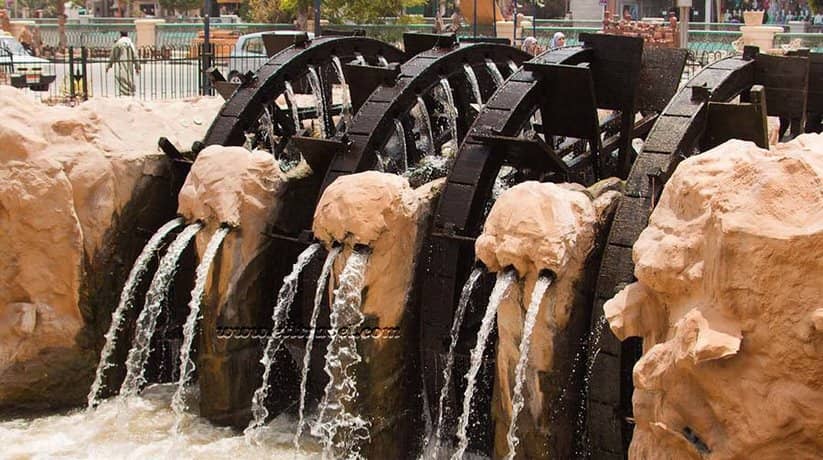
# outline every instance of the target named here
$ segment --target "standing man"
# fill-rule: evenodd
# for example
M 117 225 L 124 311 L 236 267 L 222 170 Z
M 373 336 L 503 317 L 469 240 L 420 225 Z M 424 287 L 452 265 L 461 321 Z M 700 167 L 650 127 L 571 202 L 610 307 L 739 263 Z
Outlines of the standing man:
M 120 31 L 120 37 L 113 46 L 108 64 L 106 68 L 106 73 L 115 65 L 115 79 L 117 83 L 118 95 L 123 96 L 135 96 L 135 87 L 134 78 L 135 72 L 139 75 L 141 69 L 138 61 L 136 49 L 125 31 Z

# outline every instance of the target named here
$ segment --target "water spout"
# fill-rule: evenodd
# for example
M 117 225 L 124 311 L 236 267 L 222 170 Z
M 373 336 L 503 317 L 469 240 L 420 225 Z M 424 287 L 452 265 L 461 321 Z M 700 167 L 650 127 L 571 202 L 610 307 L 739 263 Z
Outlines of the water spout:
M 296 449 L 300 450 L 300 438 L 302 434 L 305 423 L 304 413 L 305 409 L 309 367 L 311 354 L 316 333 L 316 326 L 322 300 L 333 264 L 342 249 L 342 246 L 336 246 L 328 253 L 318 280 L 315 294 L 313 310 L 310 321 L 309 330 L 303 361 L 303 365 L 301 377 L 299 411 L 299 416 L 297 428 L 294 438 L 294 445 Z
M 463 411 L 460 418 L 457 431 L 458 447 L 451 459 L 460 460 L 468 447 L 469 441 L 467 432 L 470 417 L 471 401 L 473 397 L 476 378 L 480 368 L 489 336 L 493 327 L 496 313 L 502 299 L 511 284 L 516 281 L 516 273 L 512 268 L 498 273 L 494 287 L 490 296 L 488 305 L 482 320 L 476 343 L 470 355 L 470 367 L 465 377 L 467 384 L 463 401 Z
M 320 437 L 324 448 L 324 457 L 359 457 L 360 444 L 369 440 L 369 422 L 350 412 L 348 405 L 355 402 L 358 395 L 354 373 L 354 368 L 362 359 L 357 350 L 357 341 L 352 331 L 356 331 L 363 323 L 364 317 L 361 311 L 362 295 L 369 252 L 364 250 L 355 250 L 349 257 L 339 279 L 339 285 L 334 294 L 334 300 L 330 316 L 330 338 L 325 358 L 325 372 L 329 376 L 317 423 L 311 430 L 314 435 Z M 329 419 L 325 420 L 326 413 L 331 413 Z
M 494 82 L 496 87 L 499 88 L 503 84 L 505 80 L 502 74 L 497 66 L 495 62 L 487 58 L 485 61 L 485 65 L 491 76 Z
M 292 118 L 294 124 L 295 134 L 297 135 L 301 134 L 302 128 L 302 124 L 299 117 L 299 112 L 296 97 L 292 86 L 289 81 L 285 81 L 284 85 L 285 87 L 285 94 L 286 100 L 291 112 Z
M 137 258 L 130 272 L 120 296 L 119 303 L 112 315 L 112 319 L 108 330 L 105 336 L 106 341 L 103 347 L 93 383 L 87 398 L 88 402 L 88 408 L 92 408 L 99 404 L 97 396 L 103 387 L 104 372 L 114 364 L 109 361 L 116 345 L 117 336 L 124 321 L 126 312 L 132 308 L 136 289 L 146 272 L 149 264 L 169 234 L 184 223 L 183 218 L 175 218 L 162 226 L 149 240 Z
M 313 66 L 308 66 L 308 79 L 315 99 L 316 115 L 318 120 L 319 132 L 321 138 L 325 138 L 328 137 L 326 131 L 326 119 L 325 106 L 326 108 L 325 94 L 321 85 L 319 75 L 315 67 Z
M 200 222 L 187 226 L 170 245 L 166 253 L 162 258 L 146 295 L 145 305 L 137 320 L 135 335 L 126 363 L 127 373 L 120 389 L 120 395 L 136 395 L 145 383 L 145 368 L 151 349 L 151 340 L 154 334 L 158 318 L 177 269 L 179 260 L 190 241 L 203 226 Z
M 313 243 L 300 254 L 291 271 L 284 279 L 278 294 L 277 301 L 272 315 L 273 327 L 260 361 L 264 368 L 261 384 L 252 397 L 252 409 L 253 419 L 245 430 L 246 436 L 252 436 L 264 423 L 269 414 L 265 404 L 269 389 L 269 378 L 273 361 L 276 353 L 284 341 L 281 331 L 281 325 L 295 297 L 298 286 L 299 276 L 305 266 L 310 262 L 321 246 L 319 243 Z
M 519 440 L 516 433 L 517 418 L 525 403 L 523 393 L 523 389 L 532 333 L 537 319 L 538 314 L 544 295 L 552 283 L 553 276 L 540 276 L 535 283 L 523 326 L 521 339 L 519 347 L 519 358 L 515 368 L 515 383 L 512 395 L 512 409 L 510 422 L 507 434 L 508 453 L 505 459 L 513 460 Z M 552 307 L 548 317 L 553 318 Z M 555 327 L 552 320 L 551 328 Z
M 350 89 L 346 81 L 341 61 L 337 56 L 333 55 L 332 58 L 333 66 L 336 72 L 339 81 L 343 89 L 342 93 L 343 97 L 342 106 L 342 113 L 343 121 L 341 131 L 345 132 L 351 123 L 351 100 Z
M 478 267 L 473 270 L 463 287 L 451 329 L 450 334 L 450 344 L 443 372 L 443 384 L 441 388 L 438 405 L 438 413 L 435 436 L 435 442 L 432 453 L 432 458 L 436 459 L 442 442 L 443 427 L 445 414 L 445 405 L 451 384 L 452 373 L 455 359 L 454 355 L 460 332 L 468 303 L 479 279 L 484 272 L 483 268 Z
M 214 258 L 230 228 L 221 226 L 214 234 L 208 244 L 201 261 L 196 270 L 196 278 L 189 305 L 189 313 L 183 329 L 183 340 L 180 352 L 179 377 L 176 390 L 172 398 L 171 406 L 176 416 L 174 431 L 178 431 L 183 415 L 187 409 L 185 399 L 186 387 L 191 376 L 195 369 L 195 364 L 191 358 L 191 351 L 197 322 L 200 317 L 201 302 L 205 291 L 207 278 Z

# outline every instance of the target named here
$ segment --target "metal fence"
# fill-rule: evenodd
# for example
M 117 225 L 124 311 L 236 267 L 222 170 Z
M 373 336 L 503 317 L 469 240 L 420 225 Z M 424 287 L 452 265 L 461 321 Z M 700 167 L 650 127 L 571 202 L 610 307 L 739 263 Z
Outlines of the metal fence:
M 211 45 L 211 53 L 204 53 L 203 45 L 174 46 L 138 48 L 132 79 L 135 89 L 134 94 L 125 94 L 120 91 L 117 78 L 125 76 L 118 73 L 116 64 L 109 69 L 110 48 L 70 47 L 64 55 L 50 59 L 40 64 L 16 64 L 9 68 L 0 69 L 0 83 L 11 84 L 12 76 L 33 73 L 56 76 L 55 81 L 42 91 L 28 91 L 45 102 L 56 104 L 71 104 L 94 97 L 115 97 L 128 96 L 143 99 L 172 99 L 190 97 L 213 92 L 207 89 L 204 70 L 209 66 L 215 66 L 225 77 L 234 71 L 242 73 L 259 68 L 268 59 L 263 55 L 239 54 L 233 52 L 233 47 Z

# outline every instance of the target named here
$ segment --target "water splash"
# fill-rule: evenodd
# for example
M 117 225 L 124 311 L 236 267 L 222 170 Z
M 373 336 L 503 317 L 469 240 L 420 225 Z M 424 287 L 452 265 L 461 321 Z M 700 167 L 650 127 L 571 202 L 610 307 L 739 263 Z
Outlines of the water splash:
M 282 344 L 284 339 L 281 333 L 281 326 L 297 292 L 299 276 L 303 269 L 313 258 L 322 245 L 315 243 L 308 247 L 300 254 L 291 271 L 284 279 L 278 294 L 277 301 L 272 314 L 273 327 L 266 344 L 263 355 L 260 361 L 264 368 L 261 384 L 255 392 L 252 398 L 251 411 L 253 415 L 253 419 L 245 430 L 247 436 L 252 437 L 258 428 L 262 426 L 269 414 L 268 410 L 265 406 L 266 399 L 270 388 L 269 381 L 272 363 L 274 360 L 275 354 Z
M 332 57 L 333 66 L 337 75 L 340 84 L 343 88 L 342 94 L 343 98 L 342 105 L 342 113 L 343 121 L 340 132 L 345 132 L 351 124 L 351 97 L 349 85 L 347 84 L 340 59 L 335 54 Z
M 156 328 L 156 324 L 178 266 L 179 259 L 191 240 L 203 225 L 198 222 L 187 226 L 176 238 L 171 244 L 160 262 L 147 293 L 144 307 L 137 319 L 135 334 L 126 362 L 127 373 L 120 389 L 120 395 L 136 395 L 145 383 L 145 366 L 151 350 L 151 340 Z
M 328 254 L 322 268 L 321 274 L 318 280 L 314 300 L 314 304 L 309 327 L 309 334 L 306 344 L 301 377 L 299 411 L 299 417 L 293 443 L 296 449 L 300 450 L 300 438 L 302 434 L 305 423 L 304 416 L 310 360 L 316 333 L 316 329 L 317 321 L 323 296 L 326 289 L 328 279 L 335 260 L 341 251 L 343 246 L 338 246 L 333 248 Z
M 469 83 L 476 103 L 478 107 L 477 108 L 478 112 L 482 108 L 483 104 L 482 98 L 477 77 L 473 69 L 470 64 L 466 63 L 463 66 L 465 75 Z
M 417 98 L 417 104 L 412 108 L 411 113 L 415 126 L 415 130 L 418 134 L 418 138 L 416 141 L 416 151 L 425 153 L 423 155 L 431 155 L 435 153 L 435 148 L 432 130 L 432 125 L 427 106 L 424 99 L 419 95 Z
M 449 82 L 447 78 L 444 77 L 439 81 L 442 88 L 442 92 L 444 99 L 440 102 L 443 104 L 446 116 L 448 121 L 452 139 L 455 144 L 458 142 L 457 125 L 458 112 L 454 102 L 452 90 Z
M 495 62 L 487 58 L 485 61 L 485 65 L 491 76 L 494 82 L 496 87 L 498 88 L 503 85 L 505 80 L 502 74 L 497 66 Z
M 516 281 L 516 271 L 510 270 L 499 272 L 477 335 L 477 340 L 470 356 L 470 367 L 465 377 L 467 384 L 463 401 L 463 411 L 459 420 L 457 433 L 458 441 L 458 448 L 450 459 L 455 460 L 461 460 L 468 446 L 469 442 L 467 431 L 470 417 L 471 401 L 473 397 L 476 378 L 480 368 L 489 336 L 493 327 L 496 313 L 502 299 L 511 284 Z
M 356 337 L 351 333 L 340 333 L 344 331 L 356 331 L 362 325 L 364 317 L 361 311 L 362 293 L 369 254 L 367 250 L 355 251 L 349 257 L 339 279 L 339 285 L 334 294 L 334 300 L 330 316 L 330 339 L 325 357 L 325 371 L 329 378 L 321 406 L 317 424 L 312 429 L 312 434 L 321 438 L 325 458 L 360 458 L 360 444 L 369 440 L 369 422 L 350 412 L 348 405 L 354 403 L 358 395 L 353 367 L 363 360 L 358 352 Z M 325 420 L 326 413 L 332 414 Z
M 576 434 L 577 444 L 575 447 L 576 454 L 589 456 L 590 446 L 589 434 L 586 428 L 586 405 L 593 369 L 601 349 L 600 343 L 604 329 L 607 327 L 608 321 L 604 315 L 597 322 L 590 333 L 589 340 L 587 361 L 576 414 Z
M 285 97 L 288 105 L 290 109 L 295 130 L 295 134 L 300 134 L 302 130 L 302 124 L 299 117 L 299 112 L 296 97 L 292 86 L 289 81 L 285 81 L 284 85 L 285 87 Z
M 221 227 L 214 233 L 205 250 L 201 261 L 196 270 L 196 278 L 189 305 L 189 313 L 183 328 L 183 340 L 180 352 L 179 377 L 176 390 L 172 398 L 171 406 L 176 415 L 175 432 L 179 432 L 180 423 L 187 408 L 185 400 L 186 394 L 186 387 L 191 376 L 195 369 L 195 364 L 191 358 L 191 351 L 197 322 L 200 317 L 201 302 L 205 291 L 207 278 L 214 258 L 230 228 L 226 227 Z
M 483 268 L 477 267 L 471 273 L 462 289 L 457 309 L 455 312 L 450 334 L 450 344 L 443 373 L 443 384 L 441 388 L 438 405 L 438 413 L 432 459 L 437 457 L 442 441 L 443 428 L 445 415 L 446 403 L 451 385 L 451 381 L 455 357 L 454 355 L 460 332 L 468 303 L 479 279 L 484 272 Z
M 319 133 L 321 138 L 327 138 L 326 127 L 326 117 L 325 108 L 326 106 L 325 95 L 320 82 L 319 74 L 314 66 L 308 66 L 308 78 L 315 100 L 316 114 L 318 121 Z
M 535 283 L 523 326 L 521 339 L 519 347 L 519 358 L 515 368 L 515 383 L 512 395 L 512 407 L 511 418 L 507 434 L 508 453 L 505 459 L 510 460 L 514 459 L 519 439 L 516 434 L 517 418 L 525 403 L 523 392 L 523 388 L 528 360 L 531 338 L 541 304 L 544 296 L 552 282 L 552 278 L 548 276 L 540 276 Z M 553 308 L 550 308 L 549 318 L 552 318 L 550 328 L 555 329 L 556 327 L 553 322 Z
M 184 223 L 183 218 L 175 218 L 162 226 L 149 240 L 137 258 L 130 272 L 120 296 L 119 302 L 112 315 L 112 319 L 108 330 L 105 336 L 106 341 L 103 347 L 93 383 L 87 396 L 88 408 L 92 408 L 99 404 L 97 396 L 103 388 L 103 380 L 105 372 L 114 364 L 109 362 L 116 345 L 117 336 L 122 326 L 126 312 L 132 309 L 136 289 L 146 272 L 149 264 L 169 234 Z

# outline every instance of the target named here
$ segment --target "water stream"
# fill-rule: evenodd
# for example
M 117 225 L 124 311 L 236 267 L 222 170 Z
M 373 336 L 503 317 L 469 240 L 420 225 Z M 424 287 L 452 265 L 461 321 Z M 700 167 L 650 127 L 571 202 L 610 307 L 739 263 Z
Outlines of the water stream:
M 369 250 L 356 250 L 351 253 L 339 278 L 339 285 L 335 292 L 330 317 L 330 339 L 325 357 L 325 371 L 329 378 L 321 405 L 317 424 L 312 427 L 312 434 L 319 437 L 323 446 L 324 457 L 338 458 L 342 457 L 353 458 L 360 457 L 359 449 L 369 438 L 369 422 L 350 411 L 350 405 L 356 402 L 358 396 L 354 367 L 363 360 L 357 349 L 357 339 L 354 333 L 362 325 L 364 317 L 361 311 L 362 292 L 369 255 Z
M 302 130 L 302 125 L 299 116 L 299 112 L 296 97 L 292 86 L 289 81 L 285 81 L 284 85 L 285 87 L 285 95 L 287 103 L 290 109 L 295 130 L 295 134 L 301 134 Z
M 467 306 L 478 281 L 484 272 L 483 268 L 478 267 L 473 270 L 462 289 L 457 309 L 455 312 L 453 322 L 450 333 L 450 344 L 443 372 L 443 384 L 441 388 L 438 404 L 438 413 L 436 425 L 435 442 L 432 453 L 432 458 L 436 459 L 441 445 L 444 426 L 446 403 L 451 385 L 451 381 L 455 357 L 454 355 Z
M 337 257 L 342 250 L 342 246 L 336 246 L 329 252 L 323 265 L 320 277 L 318 278 L 313 307 L 309 328 L 309 335 L 307 339 L 303 361 L 303 366 L 301 376 L 299 411 L 299 417 L 297 427 L 293 441 L 295 448 L 300 449 L 300 438 L 302 434 L 305 423 L 305 407 L 307 390 L 308 376 L 311 355 L 316 334 L 316 327 L 322 301 L 326 288 L 329 276 L 334 263 Z
M 473 69 L 470 64 L 466 63 L 463 66 L 466 77 L 470 85 L 475 102 L 477 105 L 477 110 L 479 111 L 482 109 L 483 103 L 478 81 L 475 73 Z
M 417 103 L 412 109 L 411 113 L 415 123 L 415 129 L 419 135 L 416 141 L 416 150 L 426 155 L 432 155 L 436 152 L 433 138 L 431 121 L 426 103 L 422 97 L 418 95 Z
M 511 72 L 511 74 L 512 74 L 516 73 L 519 69 L 520 68 L 514 61 L 510 60 L 507 61 L 507 66 Z
M 336 56 L 332 56 L 333 65 L 338 77 L 342 89 L 341 93 L 343 98 L 342 103 L 342 117 L 343 121 L 341 131 L 345 132 L 350 125 L 352 116 L 351 113 L 351 98 L 350 89 L 345 77 L 340 59 Z
M 213 235 L 208 244 L 196 271 L 195 284 L 191 294 L 189 306 L 189 313 L 183 328 L 183 339 L 180 352 L 179 377 L 176 390 L 172 398 L 171 406 L 176 415 L 175 431 L 179 431 L 179 425 L 187 408 L 185 400 L 186 396 L 186 387 L 195 369 L 195 364 L 191 357 L 192 344 L 195 336 L 197 323 L 200 318 L 201 301 L 205 291 L 207 278 L 214 258 L 230 228 L 221 226 Z
M 106 341 L 103 347 L 93 383 L 87 398 L 89 408 L 95 407 L 99 402 L 97 396 L 103 388 L 104 373 L 114 364 L 110 362 L 110 357 L 114 351 L 118 334 L 122 326 L 126 313 L 133 308 L 134 297 L 136 289 L 148 269 L 148 266 L 169 234 L 184 223 L 183 218 L 175 218 L 162 226 L 149 240 L 137 258 L 130 272 L 120 296 L 119 302 L 112 315 L 112 319 L 108 330 L 105 336 Z
M 383 67 L 388 67 L 389 65 L 389 64 L 385 57 L 381 55 L 378 55 L 377 57 L 379 65 Z
M 319 76 L 315 67 L 310 65 L 308 68 L 308 79 L 315 99 L 316 115 L 318 123 L 318 130 L 321 138 L 327 138 L 326 127 L 326 119 L 325 106 L 326 108 L 325 94 L 321 85 Z
M 300 254 L 291 271 L 284 279 L 281 287 L 278 293 L 277 300 L 272 316 L 273 326 L 260 361 L 263 366 L 264 370 L 260 387 L 253 393 L 251 410 L 254 417 L 246 429 L 247 436 L 253 437 L 257 429 L 263 425 L 269 414 L 268 410 L 265 406 L 266 399 L 270 388 L 269 379 L 275 355 L 282 344 L 284 339 L 281 333 L 281 327 L 289 308 L 293 302 L 298 288 L 299 276 L 305 266 L 310 262 L 321 247 L 320 243 L 314 243 L 308 247 Z
M 457 124 L 458 112 L 455 105 L 451 86 L 447 78 L 443 77 L 440 81 L 444 98 L 441 102 L 444 106 L 449 125 L 450 132 L 454 143 L 455 153 L 458 146 L 458 137 Z
M 497 278 L 493 289 L 479 330 L 477 334 L 477 340 L 470 356 L 470 367 L 465 377 L 467 384 L 463 401 L 463 410 L 459 420 L 457 432 L 458 446 L 451 460 L 460 460 L 468 447 L 469 441 L 467 433 L 471 410 L 471 406 L 477 375 L 481 366 L 488 339 L 494 325 L 494 321 L 498 307 L 508 289 L 516 280 L 516 272 L 511 269 L 497 273 Z
M 485 61 L 485 65 L 491 76 L 494 82 L 496 87 L 499 88 L 503 84 L 505 80 L 502 74 L 497 66 L 495 62 L 487 58 Z
M 145 383 L 144 373 L 151 349 L 151 340 L 154 334 L 157 321 L 178 267 L 179 259 L 191 240 L 202 227 L 202 224 L 198 222 L 187 226 L 170 245 L 166 253 L 162 258 L 146 295 L 145 304 L 137 319 L 135 334 L 126 362 L 126 376 L 120 388 L 120 395 L 132 395 L 137 394 Z
M 515 384 L 512 393 L 512 407 L 511 418 L 507 434 L 508 453 L 505 459 L 514 460 L 519 439 L 516 434 L 517 418 L 525 403 L 523 392 L 523 388 L 528 360 L 531 338 L 541 304 L 544 296 L 552 282 L 552 278 L 548 276 L 539 276 L 532 291 L 530 303 L 528 307 L 522 331 L 521 340 L 519 346 L 519 358 L 515 368 Z M 548 317 L 553 318 L 552 307 Z M 552 320 L 551 328 L 555 328 Z

